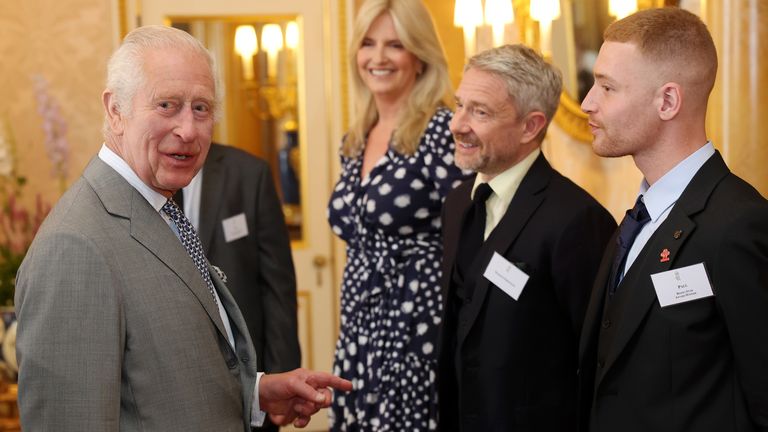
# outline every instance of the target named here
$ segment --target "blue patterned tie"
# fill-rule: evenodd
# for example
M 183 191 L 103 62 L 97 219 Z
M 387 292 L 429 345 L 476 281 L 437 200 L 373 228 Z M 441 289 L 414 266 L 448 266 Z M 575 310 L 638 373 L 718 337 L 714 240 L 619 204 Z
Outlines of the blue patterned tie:
M 610 279 L 611 287 L 609 291 L 610 295 L 614 294 L 621 280 L 622 269 L 625 265 L 628 253 L 636 237 L 639 233 L 644 225 L 650 220 L 650 216 L 642 199 L 642 194 L 637 199 L 634 207 L 626 212 L 625 216 L 619 226 L 619 234 L 617 238 L 617 250 L 615 255 Z
M 215 289 L 209 274 L 207 260 L 204 254 L 201 242 L 194 228 L 174 201 L 170 199 L 163 205 L 162 209 L 171 219 L 177 227 L 182 244 L 193 261 L 206 284 L 213 298 L 214 303 L 217 304 L 216 296 L 214 290 Z

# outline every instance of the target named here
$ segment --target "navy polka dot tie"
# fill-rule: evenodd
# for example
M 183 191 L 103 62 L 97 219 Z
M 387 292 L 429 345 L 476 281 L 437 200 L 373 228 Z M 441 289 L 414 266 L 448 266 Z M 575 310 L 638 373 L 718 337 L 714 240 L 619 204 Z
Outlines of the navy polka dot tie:
M 182 244 L 190 256 L 206 284 L 213 298 L 214 303 L 217 304 L 214 288 L 208 269 L 208 263 L 203 251 L 201 242 L 194 228 L 174 201 L 170 199 L 163 205 L 162 209 L 171 219 L 177 227 Z

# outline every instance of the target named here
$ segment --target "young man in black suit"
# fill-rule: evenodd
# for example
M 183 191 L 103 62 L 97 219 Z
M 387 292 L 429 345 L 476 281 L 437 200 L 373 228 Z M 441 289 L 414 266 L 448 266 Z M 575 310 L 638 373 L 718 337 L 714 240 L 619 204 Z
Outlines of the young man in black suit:
M 731 173 L 705 134 L 705 122 L 708 98 L 714 84 L 718 57 L 709 31 L 698 17 L 682 9 L 668 8 L 642 11 L 609 25 L 594 70 L 596 81 L 582 105 L 593 131 L 595 153 L 609 157 L 631 155 L 644 177 L 635 207 L 627 214 L 600 267 L 586 318 L 580 346 L 580 423 L 582 431 L 603 432 L 715 432 L 768 430 L 768 302 L 768 203 L 754 188 Z
M 479 172 L 448 195 L 443 210 L 444 253 L 442 279 L 444 310 L 439 345 L 439 375 L 440 431 L 506 431 L 529 430 L 559 432 L 572 430 L 576 422 L 577 344 L 589 293 L 604 248 L 616 225 L 609 213 L 586 192 L 551 168 L 539 149 L 558 104 L 561 88 L 561 74 L 531 49 L 520 45 L 509 45 L 478 54 L 470 59 L 456 94 L 457 110 L 450 126 L 456 141 L 455 161 L 459 167 Z

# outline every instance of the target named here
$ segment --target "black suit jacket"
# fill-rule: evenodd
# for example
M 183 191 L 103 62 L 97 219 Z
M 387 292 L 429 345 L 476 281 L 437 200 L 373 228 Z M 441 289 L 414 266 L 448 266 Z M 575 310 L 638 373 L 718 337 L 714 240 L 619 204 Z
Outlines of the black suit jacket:
M 605 246 L 616 226 L 613 217 L 586 192 L 551 168 L 542 154 L 534 163 L 525 176 L 505 215 L 483 245 L 473 268 L 479 274 L 471 301 L 462 313 L 464 320 L 457 320 L 455 288 L 451 282 L 463 216 L 471 204 L 470 193 L 475 179 L 469 179 L 448 195 L 443 209 L 444 251 L 442 284 L 444 301 L 444 314 L 439 343 L 439 376 L 440 431 L 569 431 L 575 428 L 576 411 L 577 353 L 579 335 L 591 287 Z M 482 276 L 495 251 L 530 275 L 518 301 L 512 299 Z M 453 360 L 457 354 L 462 379 L 457 383 Z M 456 336 L 456 349 L 451 351 L 451 338 Z
M 625 276 L 614 297 L 606 304 L 606 282 L 616 246 L 607 250 L 596 281 L 586 318 L 580 348 L 580 429 L 598 432 L 697 432 L 768 431 L 768 306 L 768 204 L 753 187 L 731 174 L 718 152 L 705 163 L 686 188 L 666 219 L 649 240 Z M 703 262 L 715 296 L 660 308 L 650 275 Z M 661 251 L 669 250 L 669 261 L 661 262 Z
M 222 269 L 227 278 L 227 285 L 241 310 L 257 352 L 259 369 L 270 373 L 287 371 L 299 367 L 301 358 L 298 339 L 297 318 L 296 282 L 288 235 L 280 202 L 277 196 L 270 169 L 266 162 L 236 148 L 213 143 L 204 166 L 200 208 L 199 233 L 204 250 L 210 262 Z M 229 242 L 225 239 L 222 220 L 244 213 L 248 229 L 247 236 Z

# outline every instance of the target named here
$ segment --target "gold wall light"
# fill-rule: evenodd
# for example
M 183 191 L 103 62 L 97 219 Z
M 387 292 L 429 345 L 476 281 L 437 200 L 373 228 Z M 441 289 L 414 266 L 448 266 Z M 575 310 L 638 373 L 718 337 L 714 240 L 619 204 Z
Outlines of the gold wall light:
M 560 0 L 531 0 L 530 5 L 530 15 L 532 19 L 539 22 L 540 30 L 540 50 L 543 56 L 551 59 L 552 53 L 551 33 L 552 21 L 560 17 L 561 13 L 560 6 Z
M 485 24 L 490 25 L 492 29 L 493 39 L 493 46 L 496 47 L 504 44 L 504 33 L 506 24 L 510 24 L 514 22 L 514 12 L 511 0 L 485 0 Z
M 280 24 L 271 23 L 263 25 L 261 37 L 261 49 L 267 53 L 267 75 L 270 82 L 272 82 L 277 78 L 278 60 L 278 53 L 283 47 L 283 36 Z
M 458 27 L 463 29 L 465 48 L 465 57 L 468 58 L 475 54 L 476 48 L 476 28 L 483 25 L 483 10 L 481 0 L 456 0 L 454 8 L 454 26 Z
M 253 80 L 255 76 L 254 72 L 253 57 L 258 51 L 258 46 L 255 28 L 251 25 L 241 25 L 236 28 L 235 39 L 235 50 L 240 56 L 242 60 L 243 74 L 245 80 Z

